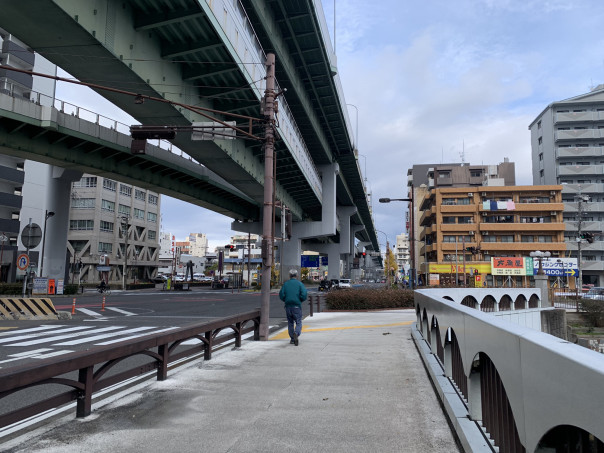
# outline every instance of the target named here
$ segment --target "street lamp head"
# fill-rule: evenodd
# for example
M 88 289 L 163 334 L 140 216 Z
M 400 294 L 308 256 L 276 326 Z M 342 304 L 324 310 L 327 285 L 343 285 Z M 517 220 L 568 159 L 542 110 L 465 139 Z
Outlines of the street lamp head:
M 379 198 L 379 202 L 382 203 L 390 203 L 391 199 L 389 198 Z
M 46 213 L 46 217 L 47 219 L 55 215 L 55 212 L 51 211 L 49 211 Z

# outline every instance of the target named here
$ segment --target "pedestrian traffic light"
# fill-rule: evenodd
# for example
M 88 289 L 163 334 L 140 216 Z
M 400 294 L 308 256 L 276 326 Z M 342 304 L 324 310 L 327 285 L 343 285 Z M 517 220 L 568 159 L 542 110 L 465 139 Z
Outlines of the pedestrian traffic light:
M 233 245 L 225 245 L 224 248 L 230 250 L 234 250 L 235 248 L 235 246 Z

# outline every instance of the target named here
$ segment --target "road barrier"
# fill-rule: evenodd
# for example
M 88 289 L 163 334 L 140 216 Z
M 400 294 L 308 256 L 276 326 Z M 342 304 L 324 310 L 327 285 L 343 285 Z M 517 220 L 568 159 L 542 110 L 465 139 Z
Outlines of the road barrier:
M 40 319 L 58 319 L 58 314 L 51 300 L 47 298 L 0 298 L 0 319 L 15 320 Z

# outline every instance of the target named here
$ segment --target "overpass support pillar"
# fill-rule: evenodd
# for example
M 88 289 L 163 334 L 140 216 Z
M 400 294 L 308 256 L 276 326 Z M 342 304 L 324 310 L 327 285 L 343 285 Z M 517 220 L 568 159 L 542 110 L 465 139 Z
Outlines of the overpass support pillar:
M 289 269 L 297 269 L 299 278 L 301 278 L 301 256 L 302 250 L 301 239 L 292 236 L 291 240 L 282 242 L 281 257 L 281 263 L 282 281 L 289 279 Z
M 344 264 L 344 268 L 343 272 L 344 276 L 350 278 L 351 264 L 351 254 L 354 250 L 354 235 L 355 231 L 351 228 L 350 219 L 357 211 L 356 207 L 342 206 L 337 206 L 337 214 L 339 218 L 340 230 L 340 251 Z

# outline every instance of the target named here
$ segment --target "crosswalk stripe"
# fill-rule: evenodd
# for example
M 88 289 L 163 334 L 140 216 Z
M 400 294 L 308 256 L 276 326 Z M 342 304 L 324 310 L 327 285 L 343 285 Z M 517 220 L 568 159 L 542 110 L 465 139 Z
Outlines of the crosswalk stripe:
M 111 310 L 119 313 L 124 314 L 127 316 L 133 316 L 137 314 L 135 313 L 129 312 L 118 308 L 112 307 L 107 307 L 106 306 L 107 310 Z
M 42 326 L 34 328 L 25 329 L 21 329 L 17 331 L 13 331 L 5 332 L 0 333 L 0 337 L 2 337 L 12 335 L 18 332 L 19 334 L 43 331 L 43 330 L 56 329 L 61 327 L 65 327 L 65 325 L 52 325 L 48 326 Z
M 35 338 L 39 338 L 45 335 L 53 335 L 59 333 L 71 332 L 75 332 L 81 330 L 94 328 L 94 326 L 81 326 L 79 327 L 73 327 L 69 328 L 50 331 L 44 331 L 31 334 L 19 335 L 14 337 L 0 338 L 0 344 L 7 343 L 15 341 L 28 339 Z M 16 333 L 20 333 L 23 331 L 13 332 Z
M 6 363 L 14 361 L 21 360 L 25 358 L 30 358 L 44 352 L 52 351 L 52 349 L 48 348 L 41 348 L 43 349 L 39 349 L 18 353 L 14 354 L 10 354 L 6 357 L 11 357 L 11 358 L 0 361 L 0 364 Z
M 110 337 L 114 337 L 117 335 L 121 336 L 121 335 L 153 329 L 157 327 L 139 327 L 116 332 L 112 332 L 108 334 L 94 336 L 92 337 L 86 337 L 75 340 L 59 343 L 54 343 L 53 346 L 67 346 L 79 344 L 98 340 Z
M 6 346 L 17 346 L 21 347 L 44 343 L 52 343 L 59 340 L 87 335 L 93 333 L 97 333 L 112 330 L 122 329 L 126 326 L 113 326 L 100 329 L 93 330 L 89 330 L 85 332 L 78 332 L 69 334 L 43 338 L 39 338 L 34 340 L 26 341 L 20 343 L 10 344 Z
M 97 317 L 103 317 L 104 315 L 88 309 L 84 308 L 77 308 L 77 311 L 90 316 Z
M 112 340 L 105 342 L 99 343 L 95 343 L 95 345 L 107 345 L 131 339 L 140 337 L 146 335 L 150 333 L 159 333 L 175 329 L 178 327 L 169 327 L 171 328 L 167 328 L 158 330 L 151 332 L 144 332 L 140 334 L 118 339 Z

